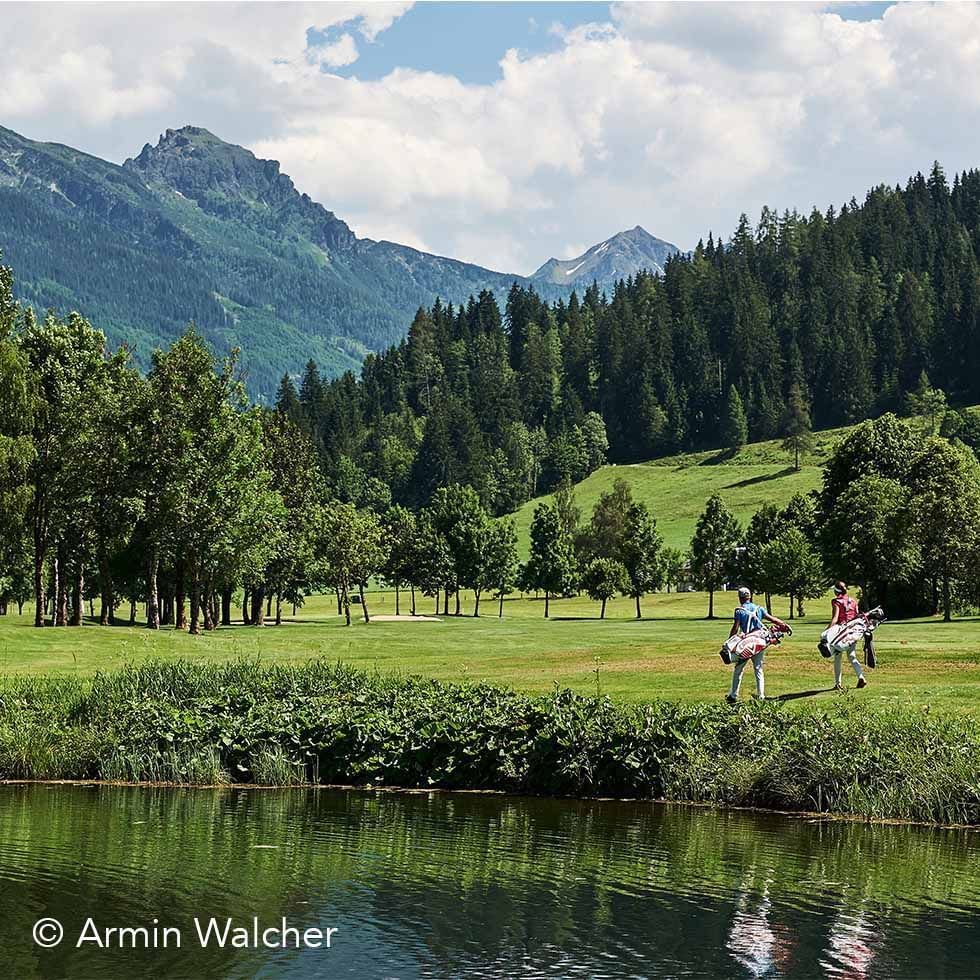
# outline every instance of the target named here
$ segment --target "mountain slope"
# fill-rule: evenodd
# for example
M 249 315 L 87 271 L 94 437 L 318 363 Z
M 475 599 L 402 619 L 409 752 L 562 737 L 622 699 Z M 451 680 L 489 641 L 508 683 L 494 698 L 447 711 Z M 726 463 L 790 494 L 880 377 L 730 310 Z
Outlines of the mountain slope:
M 611 491 L 617 478 L 627 480 L 636 499 L 648 505 L 667 546 L 687 551 L 698 519 L 710 494 L 717 492 L 744 526 L 764 503 L 783 507 L 795 493 L 806 493 L 822 486 L 823 465 L 839 441 L 850 432 L 850 427 L 817 431 L 814 448 L 801 459 L 801 470 L 793 470 L 791 455 L 781 447 L 781 439 L 745 445 L 734 455 L 717 450 L 673 456 L 636 464 L 603 466 L 575 485 L 575 503 L 581 510 L 583 521 L 588 521 L 593 507 L 602 493 Z M 535 506 L 552 497 L 533 498 L 514 514 L 521 556 L 525 558 L 529 550 L 529 530 Z
M 545 284 L 581 289 L 596 281 L 601 285 L 608 286 L 617 280 L 626 278 L 642 270 L 661 273 L 668 258 L 680 251 L 676 246 L 655 237 L 638 225 L 632 229 L 619 233 L 592 247 L 576 258 L 568 260 L 550 259 L 535 272 L 531 279 L 536 286 Z
M 239 345 L 253 395 L 269 396 L 284 371 L 298 371 L 311 356 L 328 375 L 358 366 L 366 350 L 382 348 L 401 339 L 415 310 L 438 295 L 457 304 L 486 288 L 503 294 L 517 278 L 391 243 L 357 239 L 343 221 L 296 189 L 275 161 L 263 161 L 197 127 L 171 130 L 121 167 L 61 145 L 34 142 L 0 127 L 0 248 L 16 273 L 20 297 L 39 308 L 78 309 L 107 331 L 111 342 L 128 342 L 144 364 L 153 348 L 171 341 L 191 319 L 218 349 Z

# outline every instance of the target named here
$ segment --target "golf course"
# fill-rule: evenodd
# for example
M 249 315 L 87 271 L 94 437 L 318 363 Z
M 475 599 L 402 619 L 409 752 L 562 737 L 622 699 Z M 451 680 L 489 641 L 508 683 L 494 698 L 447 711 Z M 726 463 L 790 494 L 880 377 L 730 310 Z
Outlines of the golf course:
M 149 659 L 200 662 L 256 661 L 267 666 L 320 659 L 372 671 L 450 681 L 487 682 L 530 693 L 548 693 L 556 684 L 583 694 L 600 694 L 632 704 L 655 699 L 720 702 L 728 688 L 731 668 L 724 666 L 716 653 L 728 633 L 728 616 L 736 601 L 734 592 L 716 594 L 717 620 L 706 620 L 707 596 L 701 593 L 655 594 L 643 600 L 643 620 L 636 620 L 632 599 L 618 598 L 608 604 L 605 621 L 598 620 L 598 605 L 584 597 L 551 601 L 551 619 L 543 619 L 543 600 L 514 596 L 504 601 L 504 618 L 498 618 L 496 602 L 483 602 L 479 619 L 472 618 L 470 597 L 463 594 L 463 616 L 387 622 L 379 618 L 394 614 L 394 592 L 378 592 L 367 595 L 373 621 L 345 627 L 332 596 L 314 596 L 280 627 L 226 627 L 196 637 L 167 628 L 152 632 L 141 625 L 38 630 L 32 627 L 32 608 L 0 618 L 0 671 L 8 675 L 90 676 Z M 834 694 L 831 662 L 820 657 L 815 644 L 829 617 L 829 599 L 808 602 L 806 618 L 791 620 L 795 633 L 766 655 L 767 696 L 796 707 L 821 706 L 843 699 L 873 706 L 908 705 L 910 709 L 980 716 L 980 620 L 966 617 L 947 624 L 932 619 L 886 622 L 876 634 L 879 664 L 864 691 L 853 690 L 854 677 L 845 662 L 845 695 Z M 419 597 L 417 610 L 421 616 L 432 617 L 433 601 Z M 788 617 L 788 601 L 777 597 L 772 604 L 775 615 Z M 743 700 L 754 690 L 750 670 L 742 685 Z M 409 596 L 402 594 L 402 615 L 409 609 Z

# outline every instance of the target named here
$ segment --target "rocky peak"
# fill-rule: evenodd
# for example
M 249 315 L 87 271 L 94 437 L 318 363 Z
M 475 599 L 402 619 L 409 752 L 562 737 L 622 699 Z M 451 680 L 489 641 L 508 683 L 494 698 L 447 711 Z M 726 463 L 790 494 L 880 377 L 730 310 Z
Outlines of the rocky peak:
M 260 159 L 244 147 L 224 142 L 203 127 L 185 126 L 178 129 L 168 129 L 154 146 L 146 144 L 138 156 L 125 162 L 126 169 L 139 174 L 146 183 L 165 186 L 198 204 L 203 210 L 224 218 L 237 218 L 247 224 L 284 228 L 299 221 L 315 243 L 328 250 L 344 250 L 352 247 L 357 240 L 346 224 L 320 205 L 298 192 L 288 175 L 281 173 L 278 161 Z

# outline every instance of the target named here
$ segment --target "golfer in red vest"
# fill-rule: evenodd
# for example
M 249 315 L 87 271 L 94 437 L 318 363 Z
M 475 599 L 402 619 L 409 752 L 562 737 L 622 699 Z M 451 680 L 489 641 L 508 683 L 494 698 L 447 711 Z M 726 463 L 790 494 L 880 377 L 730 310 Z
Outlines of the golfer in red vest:
M 847 585 L 842 581 L 838 581 L 834 586 L 835 595 L 832 601 L 832 618 L 828 629 L 850 622 L 859 616 L 859 610 L 857 601 L 847 594 Z M 857 688 L 864 688 L 868 684 L 863 675 L 861 666 L 856 655 L 856 641 L 841 649 L 834 647 L 834 668 L 835 690 L 843 690 L 842 682 L 842 654 L 846 650 L 848 657 L 857 677 Z

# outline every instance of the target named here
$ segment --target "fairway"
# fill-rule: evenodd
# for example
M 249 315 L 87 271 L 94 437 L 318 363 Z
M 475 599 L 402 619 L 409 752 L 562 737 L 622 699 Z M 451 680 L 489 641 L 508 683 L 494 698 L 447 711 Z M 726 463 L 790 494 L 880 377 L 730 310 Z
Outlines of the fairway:
M 29 613 L 0 617 L 0 672 L 20 674 L 90 674 L 150 657 L 196 660 L 255 658 L 268 665 L 324 658 L 371 670 L 423 675 L 449 681 L 487 681 L 531 692 L 548 692 L 555 684 L 632 702 L 661 698 L 689 701 L 719 701 L 727 691 L 731 669 L 721 663 L 717 651 L 728 631 L 728 616 L 736 601 L 733 593 L 716 594 L 717 621 L 706 621 L 707 596 L 696 593 L 651 595 L 644 602 L 644 620 L 634 619 L 632 599 L 610 601 L 605 622 L 597 619 L 598 605 L 584 598 L 552 600 L 552 619 L 543 620 L 543 601 L 528 597 L 508 599 L 503 620 L 496 617 L 496 603 L 484 601 L 481 618 L 444 616 L 437 622 L 357 622 L 348 629 L 336 614 L 332 597 L 312 597 L 296 618 L 277 628 L 228 627 L 197 638 L 168 628 L 155 633 L 139 627 L 32 628 Z M 871 685 L 862 692 L 853 690 L 854 676 L 845 662 L 846 695 L 832 693 L 832 666 L 814 649 L 820 630 L 826 626 L 829 601 L 810 602 L 806 619 L 794 623 L 795 634 L 766 657 L 767 696 L 799 706 L 822 704 L 843 696 L 873 706 L 886 701 L 908 703 L 910 708 L 980 714 L 980 620 L 966 619 L 947 624 L 931 620 L 888 622 L 877 632 L 879 669 L 867 672 Z M 374 593 L 368 598 L 372 615 L 391 615 L 394 611 L 393 593 Z M 755 690 L 750 669 L 743 678 L 743 699 Z M 420 600 L 418 613 L 432 615 L 433 601 Z M 787 600 L 776 599 L 773 612 L 786 616 Z M 472 609 L 464 596 L 464 612 Z

